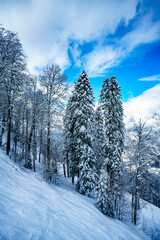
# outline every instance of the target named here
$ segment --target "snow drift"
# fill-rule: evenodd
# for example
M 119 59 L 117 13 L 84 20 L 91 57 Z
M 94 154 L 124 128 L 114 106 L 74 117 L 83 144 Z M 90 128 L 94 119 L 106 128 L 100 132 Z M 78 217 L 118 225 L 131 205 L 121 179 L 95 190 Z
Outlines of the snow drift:
M 34 173 L 28 170 L 21 169 L 0 151 L 0 239 L 5 240 L 22 240 L 26 239 L 61 240 L 121 240 L 119 239 L 128 240 L 149 239 L 147 236 L 140 232 L 133 226 L 129 227 L 117 220 L 112 219 L 102 214 L 97 208 L 95 204 L 95 200 L 81 195 L 75 191 L 73 187 L 65 181 L 64 181 L 58 186 L 51 185 L 44 181 L 38 173 Z

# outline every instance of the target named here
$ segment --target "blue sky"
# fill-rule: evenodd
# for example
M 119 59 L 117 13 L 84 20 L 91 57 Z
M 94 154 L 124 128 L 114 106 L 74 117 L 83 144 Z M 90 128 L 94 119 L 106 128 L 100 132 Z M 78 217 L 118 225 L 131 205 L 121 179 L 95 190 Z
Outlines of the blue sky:
M 97 102 L 103 80 L 108 76 L 115 75 L 122 88 L 123 100 L 124 102 L 141 94 L 148 89 L 152 88 L 158 84 L 160 80 L 160 0 L 111 0 L 49 0 L 30 0 L 26 1 L 14 0 L 0 0 L 0 23 L 5 27 L 13 31 L 17 32 L 22 43 L 25 52 L 28 58 L 28 68 L 32 73 L 36 73 L 37 69 L 42 69 L 46 64 L 55 63 L 59 64 L 64 71 L 68 76 L 69 81 L 74 83 L 83 69 L 87 71 Z

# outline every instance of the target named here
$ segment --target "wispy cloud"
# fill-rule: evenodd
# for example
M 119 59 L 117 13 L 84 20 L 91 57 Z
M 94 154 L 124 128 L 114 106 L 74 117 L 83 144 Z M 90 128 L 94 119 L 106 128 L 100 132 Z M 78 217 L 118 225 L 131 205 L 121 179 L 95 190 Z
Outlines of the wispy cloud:
M 108 45 L 109 46 L 103 47 L 96 47 L 93 52 L 92 52 L 88 54 L 84 57 L 84 65 L 85 65 L 89 75 L 93 77 L 96 76 L 102 76 L 106 71 L 108 69 L 114 66 L 118 65 L 122 58 L 123 54 L 123 49 L 119 47 L 116 47 Z
M 113 1 L 105 0 L 57 0 L 39 0 L 17 1 L 5 0 L 7 1 L 0 1 L 0 21 L 5 27 L 18 33 L 28 59 L 29 69 L 32 71 L 37 68 L 41 68 L 50 62 L 54 62 L 60 65 L 64 70 L 74 64 L 78 67 L 83 66 L 88 72 L 89 76 L 103 75 L 109 69 L 121 63 L 125 58 L 129 56 L 132 51 L 141 44 L 146 44 L 160 39 L 160 21 L 153 22 L 152 17 L 150 13 L 137 17 L 137 7 L 141 0 L 117 0 Z M 81 51 L 81 47 L 85 47 L 85 45 L 94 41 L 94 49 L 84 53 Z M 116 35 L 116 31 L 121 24 L 125 28 L 124 35 L 120 37 Z M 132 29 L 126 27 L 130 24 L 131 20 L 136 20 Z M 112 36 L 112 43 L 109 43 L 109 36 Z M 69 43 L 76 43 L 72 45 Z
M 144 77 L 137 80 L 141 81 L 160 81 L 160 74 L 156 75 L 150 76 L 148 77 Z
M 21 41 L 28 57 L 29 67 L 32 72 L 37 67 L 41 68 L 46 64 L 50 62 L 54 62 L 59 64 L 64 69 L 68 68 L 71 64 L 71 60 L 68 53 L 70 46 L 70 41 L 77 41 L 78 44 L 85 44 L 91 41 L 96 41 L 98 45 L 102 36 L 107 36 L 110 34 L 114 34 L 119 24 L 123 22 L 126 27 L 129 21 L 135 17 L 137 4 L 138 4 L 139 0 L 117 0 L 113 1 L 105 0 L 88 0 L 84 1 L 78 0 L 39 0 L 19 1 L 13 1 L 7 0 L 5 1 L 0 1 L 0 21 L 6 28 L 18 32 Z M 75 46 L 77 52 L 73 54 L 73 58 L 78 67 L 81 63 L 78 46 Z M 97 63 L 97 65 L 101 65 L 101 63 Z M 111 67 L 112 63 L 109 64 Z
M 138 21 L 134 29 L 127 33 L 121 38 L 117 39 L 116 37 L 115 42 L 114 42 L 110 45 L 105 46 L 102 44 L 103 45 L 97 47 L 90 53 L 85 57 L 85 61 L 86 63 L 87 69 L 90 75 L 93 76 L 97 74 L 102 75 L 110 68 L 120 64 L 123 60 L 127 58 L 135 48 L 143 44 L 151 43 L 160 39 L 160 21 L 154 22 L 152 22 L 152 18 L 150 14 L 148 14 Z
M 72 44 L 74 45 L 70 47 L 70 52 L 71 52 L 74 63 L 77 67 L 80 67 L 82 63 L 81 58 L 81 54 L 82 52 L 80 48 L 79 49 L 79 45 L 77 41 L 76 43 Z

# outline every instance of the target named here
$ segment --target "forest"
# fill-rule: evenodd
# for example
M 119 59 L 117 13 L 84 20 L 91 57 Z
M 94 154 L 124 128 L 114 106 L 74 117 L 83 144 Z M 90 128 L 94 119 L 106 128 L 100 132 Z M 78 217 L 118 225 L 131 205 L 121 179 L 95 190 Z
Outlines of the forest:
M 151 167 L 151 162 L 155 157 L 153 150 L 154 138 L 156 133 L 141 119 L 133 125 L 133 129 L 129 131 L 125 128 L 124 119 L 124 114 L 121 89 L 115 76 L 104 79 L 99 98 L 99 102 L 95 104 L 94 94 L 86 71 L 81 73 L 74 86 L 68 81 L 66 76 L 58 65 L 53 63 L 43 68 L 38 75 L 34 76 L 27 70 L 27 58 L 24 53 L 22 46 L 17 34 L 0 26 L 0 148 L 14 161 L 22 168 L 27 168 L 34 172 L 39 171 L 39 165 L 42 168 L 44 179 L 50 184 L 57 184 L 63 173 L 63 177 L 71 179 L 72 183 L 80 194 L 89 196 L 94 194 L 97 200 L 97 208 L 107 216 L 122 220 L 129 217 L 136 226 L 143 204 L 142 199 L 160 208 L 160 176 L 150 171 Z M 132 201 L 127 201 L 129 197 Z

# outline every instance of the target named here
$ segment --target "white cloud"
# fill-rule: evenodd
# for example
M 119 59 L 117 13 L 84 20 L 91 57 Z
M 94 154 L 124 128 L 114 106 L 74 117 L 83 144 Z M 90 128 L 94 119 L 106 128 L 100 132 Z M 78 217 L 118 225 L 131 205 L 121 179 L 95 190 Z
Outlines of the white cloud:
M 87 70 L 89 75 L 92 76 L 103 75 L 108 69 L 121 63 L 137 46 L 155 41 L 160 38 L 160 22 L 152 22 L 152 17 L 149 12 L 148 15 L 141 17 L 138 22 L 136 21 L 134 28 L 119 39 L 115 39 L 114 36 L 118 26 L 122 23 L 126 26 L 136 15 L 137 4 L 138 4 L 140 0 L 116 0 L 112 1 L 108 0 L 41 0 L 15 1 L 7 0 L 5 1 L 0 1 L 0 21 L 5 27 L 18 33 L 26 54 L 28 57 L 29 68 L 32 72 L 36 67 L 41 68 L 50 62 L 54 62 L 58 64 L 64 69 L 68 68 L 72 63 L 68 53 L 69 49 L 76 66 L 82 66 Z M 94 40 L 95 46 L 92 52 L 88 53 L 82 57 L 80 47 L 79 47 Z M 110 34 L 113 36 L 113 44 L 104 44 L 103 39 L 107 39 Z M 70 42 L 76 42 L 71 47 Z
M 160 81 L 160 74 L 156 75 L 150 76 L 148 77 L 144 77 L 137 80 L 141 81 Z
M 106 36 L 109 34 L 114 34 L 118 26 L 122 21 L 126 26 L 131 19 L 133 19 L 136 13 L 136 7 L 139 0 L 117 0 L 113 1 L 107 0 L 88 0 L 84 1 L 80 0 L 57 0 L 41 0 L 19 1 L 12 1 L 6 0 L 5 2 L 1 1 L 0 4 L 0 22 L 7 28 L 18 33 L 26 54 L 28 56 L 29 66 L 30 70 L 34 70 L 35 66 L 40 67 L 52 61 L 61 65 L 62 68 L 66 68 L 70 66 L 71 63 L 68 54 L 69 44 L 70 40 L 77 41 L 82 44 L 91 41 L 99 40 L 101 36 Z M 77 54 L 78 66 L 81 62 Z M 111 62 L 112 59 L 108 58 Z M 110 63 L 109 66 L 113 64 Z
M 147 124 L 152 126 L 152 125 L 156 124 L 157 120 L 157 117 L 160 121 L 160 84 L 157 84 L 156 86 L 144 92 L 144 93 L 137 97 L 133 98 L 131 98 L 128 102 L 124 103 L 124 112 L 125 116 L 124 121 L 127 127 L 132 127 L 133 125 L 133 121 L 138 122 L 140 118 L 144 121 L 147 121 Z
M 139 21 L 136 25 L 133 31 L 132 31 L 128 33 L 122 38 L 121 43 L 122 44 L 126 47 L 129 52 L 133 50 L 133 49 L 141 44 L 144 44 L 152 42 L 158 40 L 160 37 L 160 21 L 154 22 L 152 22 L 152 18 L 151 14 L 149 14 L 140 19 Z
M 152 19 L 150 14 L 144 16 L 137 24 L 133 30 L 129 32 L 124 36 L 120 39 L 116 39 L 115 43 L 111 44 L 113 45 L 108 45 L 105 47 L 102 45 L 97 47 L 89 54 L 85 57 L 85 63 L 87 67 L 87 70 L 90 76 L 94 76 L 98 74 L 101 75 L 106 72 L 106 70 L 121 63 L 136 47 L 142 44 L 145 44 L 153 42 L 159 39 L 160 39 L 160 21 L 154 22 L 153 24 Z
M 82 64 L 81 57 L 80 59 L 81 53 L 81 52 L 78 42 L 76 42 L 71 48 L 70 46 L 70 51 L 72 55 L 74 62 L 77 67 L 80 67 Z
M 120 47 L 111 46 L 107 45 L 109 46 L 103 47 L 103 46 L 95 48 L 94 51 L 93 51 L 86 56 L 84 58 L 85 65 L 88 73 L 90 77 L 101 76 L 106 72 L 106 70 L 110 68 L 119 64 L 124 56 L 125 56 L 125 54 L 124 50 Z

